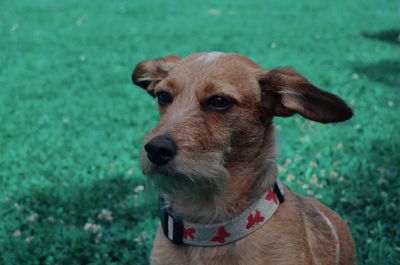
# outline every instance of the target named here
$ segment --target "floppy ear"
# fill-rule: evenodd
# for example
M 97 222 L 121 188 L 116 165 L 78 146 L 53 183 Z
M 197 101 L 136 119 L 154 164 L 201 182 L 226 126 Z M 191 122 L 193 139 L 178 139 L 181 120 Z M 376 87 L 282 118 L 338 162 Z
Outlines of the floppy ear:
M 353 115 L 352 110 L 342 99 L 335 95 L 321 90 L 312 84 L 297 72 L 290 68 L 280 68 L 268 72 L 264 72 L 259 80 L 262 92 L 262 103 L 268 112 L 276 116 L 281 116 L 285 117 L 298 113 L 304 117 L 311 120 L 323 123 L 336 122 L 344 121 L 350 119 Z
M 180 57 L 176 55 L 171 55 L 169 56 L 153 60 L 146 60 L 141 62 L 137 64 L 132 74 L 132 80 L 134 84 L 143 88 L 147 90 L 147 92 L 155 97 L 153 89 L 155 84 L 167 76 L 169 72 L 173 69 L 176 64 L 180 59 Z

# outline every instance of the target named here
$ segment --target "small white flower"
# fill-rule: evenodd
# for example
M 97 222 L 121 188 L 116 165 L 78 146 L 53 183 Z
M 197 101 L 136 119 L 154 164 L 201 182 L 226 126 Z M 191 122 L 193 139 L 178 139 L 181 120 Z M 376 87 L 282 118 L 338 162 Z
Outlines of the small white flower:
M 308 136 L 302 136 L 304 137 L 300 137 L 299 136 L 298 141 L 302 143 L 310 142 L 311 138 Z
M 134 192 L 137 193 L 142 192 L 144 190 L 144 186 L 143 185 L 139 185 L 135 187 Z
M 330 173 L 331 178 L 337 178 L 339 174 L 337 172 L 333 171 Z
M 311 160 L 310 165 L 312 168 L 317 168 L 318 167 L 318 163 L 316 161 L 312 161 Z
M 39 216 L 37 213 L 34 213 L 32 214 L 31 215 L 27 217 L 27 221 L 32 222 L 38 221 L 37 220 Z
M 209 9 L 208 12 L 209 15 L 213 16 L 217 16 L 221 15 L 221 11 L 217 9 Z
M 13 236 L 16 237 L 20 237 L 22 234 L 20 230 L 16 230 L 15 232 L 14 230 Z
M 318 178 L 316 174 L 312 174 L 310 182 L 315 185 L 319 184 L 318 183 Z
M 88 18 L 84 15 L 79 17 L 78 17 L 76 21 L 76 25 L 79 26 L 81 26 L 87 19 Z
M 14 206 L 17 211 L 21 211 L 23 207 L 23 206 L 17 203 L 15 203 Z
M 100 213 L 97 216 L 99 219 L 109 221 L 113 220 L 112 212 L 106 209 L 102 209 Z
M 86 223 L 84 227 L 84 230 L 88 231 L 94 234 L 98 232 L 100 230 L 101 226 L 99 224 L 87 223 Z
M 354 80 L 358 80 L 359 78 L 360 77 L 358 73 L 353 73 L 352 76 L 353 81 Z
M 289 182 L 294 180 L 295 178 L 296 177 L 292 174 L 288 174 L 286 178 Z

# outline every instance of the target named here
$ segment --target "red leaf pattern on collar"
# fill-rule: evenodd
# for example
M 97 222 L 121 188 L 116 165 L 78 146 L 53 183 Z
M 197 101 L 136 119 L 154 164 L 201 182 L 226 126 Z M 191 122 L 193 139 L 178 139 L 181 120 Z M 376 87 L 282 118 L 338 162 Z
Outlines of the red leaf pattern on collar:
M 225 239 L 230 236 L 230 235 L 231 234 L 226 231 L 224 226 L 221 226 L 218 230 L 217 234 L 210 240 L 213 242 L 221 243 L 221 244 L 225 243 Z
M 190 228 L 184 228 L 183 235 L 183 236 L 185 239 L 189 239 L 190 238 L 192 240 L 196 239 L 195 238 L 195 234 L 196 232 L 195 228 L 189 227 Z
M 247 226 L 246 224 L 246 229 L 250 229 L 254 228 L 255 225 L 264 221 L 264 217 L 262 216 L 258 210 L 256 210 L 254 215 L 252 214 L 249 215 L 247 219 L 248 221 Z
M 274 191 L 273 190 L 272 188 L 267 194 L 265 199 L 270 201 L 276 204 L 278 204 L 278 199 Z

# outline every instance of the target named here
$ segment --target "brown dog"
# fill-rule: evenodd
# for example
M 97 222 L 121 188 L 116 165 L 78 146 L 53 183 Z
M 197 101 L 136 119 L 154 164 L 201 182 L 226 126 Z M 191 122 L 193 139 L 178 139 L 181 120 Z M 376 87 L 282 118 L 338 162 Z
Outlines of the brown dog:
M 338 97 L 317 88 L 290 67 L 268 71 L 242 55 L 212 52 L 194 54 L 182 59 L 176 55 L 155 60 L 143 61 L 136 66 L 132 76 L 133 82 L 158 99 L 159 108 L 162 118 L 159 124 L 146 138 L 146 144 L 141 157 L 143 170 L 160 189 L 162 209 L 162 226 L 159 230 L 152 253 L 151 263 L 155 265 L 218 264 L 284 265 L 295 264 L 335 264 L 350 265 L 356 263 L 354 243 L 346 223 L 334 212 L 325 206 L 311 199 L 298 196 L 277 180 L 274 129 L 272 121 L 274 116 L 290 116 L 297 113 L 308 119 L 324 123 L 344 121 L 352 117 L 352 110 Z

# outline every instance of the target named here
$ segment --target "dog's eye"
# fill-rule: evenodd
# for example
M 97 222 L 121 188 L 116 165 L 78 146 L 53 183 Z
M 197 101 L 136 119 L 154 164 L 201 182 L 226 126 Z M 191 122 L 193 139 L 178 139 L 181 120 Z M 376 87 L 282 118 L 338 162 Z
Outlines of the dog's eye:
M 208 109 L 218 111 L 224 111 L 228 109 L 233 106 L 234 102 L 230 99 L 222 96 L 213 96 L 207 100 L 205 105 L 206 109 Z
M 173 100 L 171 94 L 167 92 L 164 91 L 156 93 L 156 97 L 160 106 L 165 106 L 171 103 L 172 103 Z

